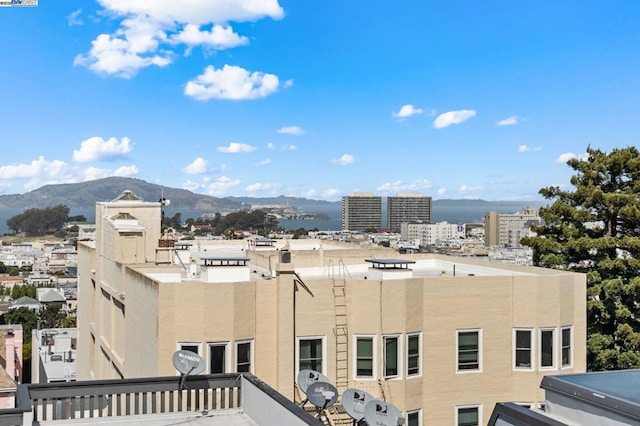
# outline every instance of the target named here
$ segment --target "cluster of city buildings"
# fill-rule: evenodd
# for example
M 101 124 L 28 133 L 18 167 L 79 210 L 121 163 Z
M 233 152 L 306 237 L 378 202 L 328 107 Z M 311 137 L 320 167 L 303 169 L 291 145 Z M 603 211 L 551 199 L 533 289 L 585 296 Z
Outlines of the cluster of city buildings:
M 20 416 L 22 421 L 73 418 L 74 424 L 95 424 L 95 417 L 109 417 L 109 422 L 138 423 L 251 424 L 353 424 L 340 399 L 318 419 L 301 408 L 308 398 L 298 382 L 300 371 L 313 370 L 329 380 L 340 395 L 353 388 L 398 408 L 406 425 L 554 425 L 579 424 L 582 418 L 601 424 L 633 424 L 636 406 L 623 404 L 608 378 L 594 379 L 586 372 L 586 275 L 529 266 L 526 262 L 504 262 L 505 258 L 524 256 L 513 237 L 536 219 L 533 211 L 507 215 L 488 213 L 485 220 L 497 251 L 483 259 L 399 249 L 398 244 L 354 244 L 339 238 L 275 239 L 253 235 L 241 240 L 185 239 L 161 231 L 161 203 L 143 201 L 127 190 L 120 198 L 97 204 L 93 237 L 79 242 L 77 247 L 78 329 L 38 329 L 33 335 L 34 382 L 49 383 L 30 388 L 22 403 L 9 388 L 15 407 L 30 405 Z M 409 219 L 393 209 L 400 236 L 396 243 L 413 238 L 427 241 L 463 239 L 481 227 L 431 223 L 430 197 L 406 194 L 387 200 L 387 205 L 428 205 L 428 215 L 416 206 Z M 0 329 L 15 357 L 5 354 L 6 375 L 19 375 L 21 328 Z M 173 358 L 184 351 L 200 356 L 202 379 L 181 377 Z M 379 197 L 354 195 L 343 200 L 351 224 L 363 205 L 377 205 Z M 412 225 L 437 225 L 423 231 Z M 383 232 L 369 238 L 383 242 Z M 615 376 L 626 383 L 632 376 Z
M 360 241 L 387 240 L 391 246 L 410 252 L 425 251 L 436 251 L 444 253 L 484 256 L 507 263 L 522 264 L 531 264 L 532 252 L 521 245 L 522 238 L 533 235 L 532 226 L 541 224 L 541 220 L 534 208 L 525 208 L 523 212 L 511 213 L 486 212 L 483 223 L 464 223 L 432 222 L 432 198 L 419 193 L 399 193 L 395 196 L 386 198 L 386 216 L 383 218 L 383 197 L 361 192 L 342 197 L 342 230 L 339 234 L 342 240 Z M 383 219 L 386 219 L 387 228 L 383 228 Z

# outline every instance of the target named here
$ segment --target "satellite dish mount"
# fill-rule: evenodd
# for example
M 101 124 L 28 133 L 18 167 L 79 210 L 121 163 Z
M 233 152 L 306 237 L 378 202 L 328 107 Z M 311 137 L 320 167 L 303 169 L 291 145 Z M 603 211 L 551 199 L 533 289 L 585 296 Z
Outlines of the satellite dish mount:
M 185 350 L 178 350 L 173 354 L 172 359 L 173 365 L 181 374 L 178 392 L 178 402 L 181 407 L 181 397 L 183 389 L 184 389 L 187 376 L 193 375 L 197 375 L 203 372 L 205 367 L 205 360 L 197 354 L 193 352 Z

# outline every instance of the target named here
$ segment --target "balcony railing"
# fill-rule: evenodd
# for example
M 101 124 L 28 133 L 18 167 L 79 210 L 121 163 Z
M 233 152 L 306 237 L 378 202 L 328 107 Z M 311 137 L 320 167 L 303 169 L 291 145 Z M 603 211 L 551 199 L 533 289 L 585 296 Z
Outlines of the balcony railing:
M 277 411 L 286 416 L 293 416 L 294 424 L 307 425 L 321 424 L 290 401 L 251 374 L 217 374 L 188 376 L 183 391 L 179 391 L 180 377 L 174 376 L 168 377 L 104 380 L 49 384 L 31 384 L 19 385 L 16 400 L 16 408 L 0 410 L 0 426 L 34 425 L 43 422 L 49 423 L 58 421 L 62 424 L 66 420 L 117 417 L 133 415 L 160 415 L 166 413 L 235 409 L 250 413 L 255 409 L 252 405 L 261 407 L 257 411 L 264 410 L 264 403 L 271 405 L 270 411 Z M 243 398 L 243 390 L 247 390 L 247 397 Z

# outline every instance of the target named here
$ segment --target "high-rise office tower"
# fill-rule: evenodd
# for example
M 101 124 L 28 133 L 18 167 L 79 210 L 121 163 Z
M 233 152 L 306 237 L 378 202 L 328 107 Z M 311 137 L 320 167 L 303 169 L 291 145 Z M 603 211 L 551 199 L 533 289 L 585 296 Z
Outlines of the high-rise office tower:
M 373 229 L 377 230 L 382 228 L 382 201 L 380 196 L 376 196 L 372 193 L 356 192 L 342 198 L 342 230 L 363 231 L 367 229 Z
M 405 222 L 414 223 L 420 222 L 425 223 L 431 223 L 432 219 L 432 198 L 419 193 L 399 193 L 394 197 L 388 197 L 387 211 L 388 215 L 388 228 L 393 232 L 401 232 L 401 223 Z

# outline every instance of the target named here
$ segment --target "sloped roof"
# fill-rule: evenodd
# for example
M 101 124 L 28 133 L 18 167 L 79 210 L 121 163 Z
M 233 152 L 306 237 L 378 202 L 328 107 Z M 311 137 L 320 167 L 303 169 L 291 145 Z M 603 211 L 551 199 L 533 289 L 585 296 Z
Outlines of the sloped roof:
M 129 190 L 125 190 L 115 199 L 112 201 L 143 201 L 141 197 Z
M 48 303 L 63 302 L 63 304 L 66 300 L 65 297 L 61 295 L 53 289 L 49 289 L 47 292 L 43 293 L 40 297 L 40 302 L 43 303 Z
M 40 303 L 36 300 L 32 298 L 27 296 L 23 296 L 13 302 L 12 306 L 17 306 L 36 305 L 40 305 Z

